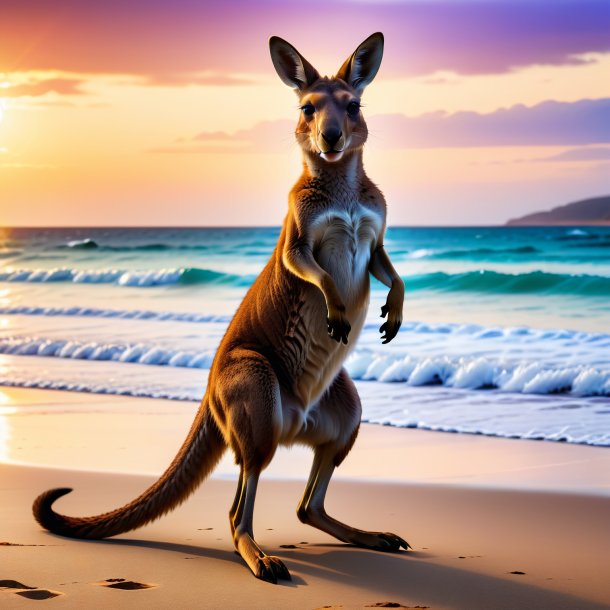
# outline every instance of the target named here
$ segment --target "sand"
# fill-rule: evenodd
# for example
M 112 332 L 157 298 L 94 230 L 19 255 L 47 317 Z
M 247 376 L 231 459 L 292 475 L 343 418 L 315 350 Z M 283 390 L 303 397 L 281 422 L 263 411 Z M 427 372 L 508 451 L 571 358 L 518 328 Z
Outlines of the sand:
M 182 507 L 152 525 L 107 541 L 74 541 L 43 532 L 30 515 L 31 500 L 42 490 L 54 486 L 73 486 L 75 491 L 58 502 L 58 509 L 73 515 L 93 514 L 116 507 L 140 493 L 155 477 L 127 472 L 157 472 L 180 443 L 195 405 L 183 405 L 184 411 L 176 418 L 174 405 L 159 401 L 8 389 L 1 394 L 0 443 L 3 461 L 22 462 L 0 465 L 0 543 L 0 593 L 0 608 L 22 608 L 41 603 L 66 608 L 254 608 L 267 609 L 363 608 L 389 602 L 411 607 L 482 609 L 581 610 L 610 608 L 610 452 L 606 449 L 364 426 L 354 449 L 328 490 L 328 513 L 356 526 L 395 532 L 410 541 L 414 551 L 387 555 L 344 545 L 298 521 L 295 512 L 311 456 L 303 449 L 278 454 L 279 464 L 261 481 L 255 516 L 255 533 L 262 548 L 283 558 L 294 580 L 275 586 L 254 579 L 232 549 L 227 514 L 236 487 L 229 462 L 221 464 L 220 476 L 207 481 Z M 95 411 L 82 420 L 74 413 L 88 401 L 95 401 Z M 46 467 L 22 465 L 42 458 Z M 142 465 L 156 454 L 153 466 Z

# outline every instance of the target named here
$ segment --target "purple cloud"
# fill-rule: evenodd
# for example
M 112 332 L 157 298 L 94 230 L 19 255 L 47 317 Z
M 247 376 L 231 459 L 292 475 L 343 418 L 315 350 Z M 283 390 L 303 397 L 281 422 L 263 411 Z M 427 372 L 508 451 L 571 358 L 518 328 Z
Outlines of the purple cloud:
M 533 146 L 578 145 L 610 143 L 610 97 L 596 100 L 581 100 L 570 103 L 566 102 L 546 101 L 531 107 L 520 105 L 486 114 L 471 112 L 460 112 L 452 114 L 434 112 L 411 118 L 403 115 L 380 115 L 372 117 L 368 122 L 370 131 L 374 133 L 379 146 L 396 148 L 473 147 L 498 146 Z
M 610 147 L 585 147 L 583 148 L 578 148 L 570 149 L 554 155 L 536 159 L 534 160 L 541 162 L 578 162 L 601 161 L 610 161 Z
M 208 71 L 221 74 L 241 74 L 249 72 L 272 72 L 266 41 L 272 33 L 291 40 L 308 58 L 332 57 L 334 64 L 318 66 L 323 73 L 334 71 L 357 44 L 376 29 L 386 34 L 386 55 L 380 76 L 426 75 L 441 69 L 465 74 L 502 72 L 533 64 L 582 64 L 582 53 L 610 51 L 610 3 L 606 0 L 533 0 L 526 2 L 503 0 L 492 2 L 439 0 L 435 2 L 334 2 L 311 0 L 307 3 L 275 0 L 216 2 L 194 2 L 190 0 L 103 0 L 80 1 L 76 0 L 22 0 L 0 4 L 0 71 L 55 69 L 82 73 L 93 72 L 133 74 L 170 79 L 179 75 Z M 320 15 L 314 20 L 302 17 L 313 14 Z
M 546 101 L 531 107 L 520 105 L 486 114 L 471 112 L 452 113 L 436 112 L 410 118 L 399 114 L 375 115 L 368 120 L 369 131 L 374 135 L 377 146 L 388 149 L 517 146 L 568 146 L 610 143 L 610 97 L 596 100 L 580 100 L 572 103 L 566 102 Z M 204 131 L 186 139 L 181 138 L 172 146 L 155 149 L 151 152 L 178 153 L 225 152 L 252 152 L 258 150 L 283 150 L 294 144 L 294 129 L 297 121 L 283 119 L 259 123 L 250 128 L 231 133 L 220 131 Z M 606 158 L 610 149 L 594 148 L 562 153 L 564 160 Z

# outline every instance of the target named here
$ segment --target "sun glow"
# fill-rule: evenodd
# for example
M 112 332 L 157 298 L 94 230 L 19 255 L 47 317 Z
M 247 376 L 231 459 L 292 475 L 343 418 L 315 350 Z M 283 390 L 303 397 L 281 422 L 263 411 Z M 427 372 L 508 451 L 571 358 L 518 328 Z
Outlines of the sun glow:
M 7 89 L 12 85 L 7 79 L 5 74 L 0 74 L 0 90 Z M 4 115 L 4 101 L 0 95 L 0 123 L 2 122 Z

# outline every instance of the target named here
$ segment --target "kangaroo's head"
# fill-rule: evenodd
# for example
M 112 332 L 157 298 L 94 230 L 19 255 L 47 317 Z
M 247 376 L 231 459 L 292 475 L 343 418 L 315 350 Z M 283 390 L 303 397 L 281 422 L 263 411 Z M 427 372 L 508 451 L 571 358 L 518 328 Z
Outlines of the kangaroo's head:
M 277 72 L 283 82 L 295 90 L 299 98 L 300 116 L 296 131 L 297 142 L 306 153 L 317 155 L 328 162 L 339 161 L 347 151 L 360 149 L 366 140 L 368 131 L 360 109 L 360 100 L 365 87 L 375 78 L 382 59 L 384 41 L 383 34 L 378 32 L 366 39 L 343 64 L 334 77 L 321 77 L 317 70 L 289 43 L 278 37 L 271 37 L 269 42 L 272 61 Z

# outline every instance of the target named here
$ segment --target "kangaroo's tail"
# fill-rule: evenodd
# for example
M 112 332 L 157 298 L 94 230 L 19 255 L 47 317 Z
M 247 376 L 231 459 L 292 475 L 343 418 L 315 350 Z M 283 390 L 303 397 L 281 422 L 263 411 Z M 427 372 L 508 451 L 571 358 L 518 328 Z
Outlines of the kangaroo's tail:
M 34 516 L 40 525 L 54 533 L 75 538 L 97 539 L 113 536 L 142 526 L 162 516 L 183 502 L 211 472 L 220 459 L 226 448 L 226 443 L 211 414 L 205 398 L 197 414 L 187 438 L 171 464 L 156 482 L 133 501 L 118 509 L 99 515 L 81 518 L 66 516 L 55 512 L 51 505 L 60 497 L 72 491 L 70 488 L 59 488 L 48 490 L 36 498 L 33 505 Z

